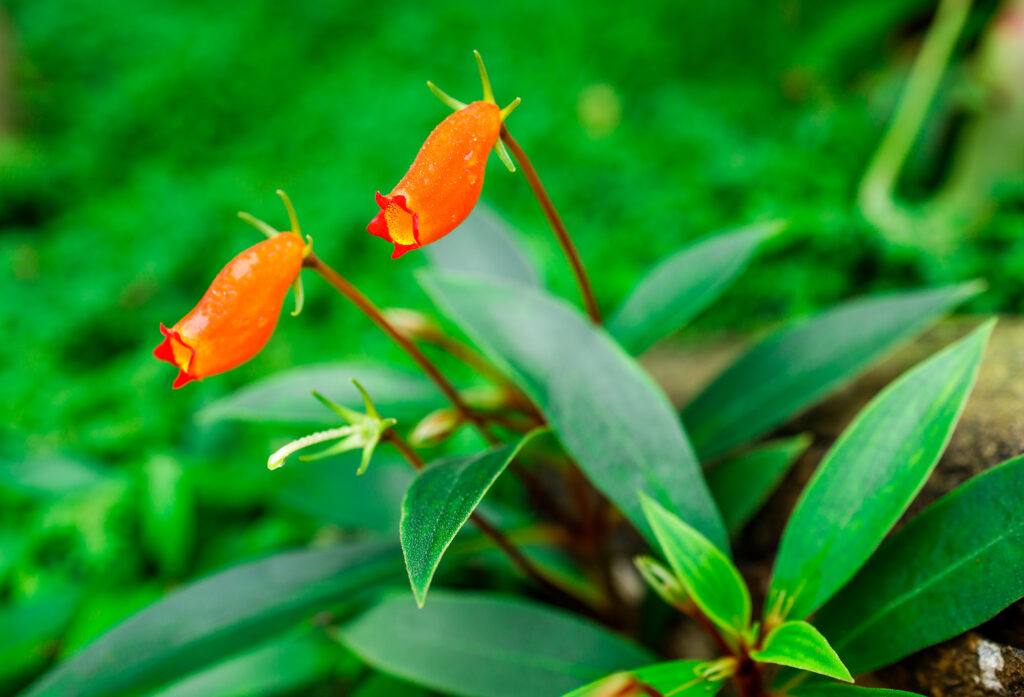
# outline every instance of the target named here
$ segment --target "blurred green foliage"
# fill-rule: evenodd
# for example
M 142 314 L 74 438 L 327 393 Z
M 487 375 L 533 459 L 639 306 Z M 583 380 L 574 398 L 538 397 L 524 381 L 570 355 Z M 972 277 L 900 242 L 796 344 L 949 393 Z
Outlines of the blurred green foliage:
M 330 2 L 313 0 L 212 3 L 199 0 L 5 0 L 13 58 L 13 90 L 0 99 L 13 124 L 0 143 L 0 461 L 14 464 L 0 472 L 0 590 L 16 612 L 41 593 L 68 596 L 69 585 L 90 590 L 65 651 L 183 579 L 282 546 L 306 542 L 337 513 L 328 501 L 298 509 L 263 463 L 267 452 L 294 432 L 250 426 L 196 424 L 193 412 L 250 381 L 291 366 L 363 356 L 408 366 L 386 339 L 315 277 L 306 279 L 307 308 L 298 320 L 285 316 L 267 350 L 239 370 L 172 393 L 173 369 L 151 358 L 159 321 L 171 324 L 193 306 L 218 268 L 259 237 L 234 216 L 241 209 L 284 226 L 276 187 L 289 191 L 318 252 L 384 306 L 428 307 L 410 272 L 425 261 L 420 253 L 391 262 L 389 246 L 363 229 L 377 209 L 372 193 L 391 189 L 445 109 L 424 87 L 428 78 L 461 100 L 480 93 L 470 49 L 484 55 L 499 102 L 524 98 L 508 125 L 531 156 L 578 243 L 604 308 L 612 308 L 646 268 L 689 241 L 738 224 L 781 217 L 791 221 L 697 330 L 756 327 L 869 290 L 985 276 L 991 289 L 972 309 L 1019 311 L 1024 305 L 1024 217 L 1019 186 L 986 229 L 949 259 L 890 247 L 862 221 L 853 204 L 857 183 L 884 126 L 931 4 L 923 0 L 652 2 Z M 523 179 L 491 161 L 484 197 L 517 227 L 547 283 L 575 300 L 573 282 Z M 953 105 L 939 104 L 908 169 L 907 194 L 923 198 L 940 179 L 957 123 Z M 979 1 L 957 60 L 967 56 L 996 3 Z

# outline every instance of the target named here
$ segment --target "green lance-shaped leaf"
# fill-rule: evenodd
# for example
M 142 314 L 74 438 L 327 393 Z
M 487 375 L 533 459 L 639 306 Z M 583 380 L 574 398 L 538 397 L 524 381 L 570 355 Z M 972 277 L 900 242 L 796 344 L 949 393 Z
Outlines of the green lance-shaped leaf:
M 720 664 L 714 662 L 691 660 L 678 660 L 651 665 L 617 674 L 619 676 L 628 676 L 641 683 L 655 689 L 658 693 L 675 697 L 712 697 L 719 692 L 723 685 L 725 678 L 721 673 Z M 590 697 L 599 686 L 606 682 L 608 678 L 600 680 L 567 693 L 562 697 Z M 636 695 L 645 695 L 649 693 L 637 691 Z M 623 687 L 630 684 L 625 681 L 620 681 Z M 613 696 L 622 692 L 612 692 Z
M 719 627 L 734 637 L 740 636 L 748 628 L 751 618 L 751 601 L 749 592 L 739 572 L 724 554 L 698 532 L 645 495 L 641 494 L 643 507 L 663 552 L 685 591 L 702 612 Z
M 327 678 L 336 671 L 342 648 L 325 637 L 307 633 L 279 638 L 179 680 L 151 694 L 146 697 L 257 697 L 275 695 L 296 694 Z
M 737 534 L 770 497 L 791 467 L 810 444 L 810 439 L 804 435 L 787 439 L 773 441 L 717 465 L 706 474 L 709 487 L 731 535 Z
M 112 697 L 154 687 L 210 665 L 271 637 L 320 610 L 338 604 L 355 593 L 401 577 L 401 558 L 396 544 L 366 544 L 323 549 L 286 552 L 251 563 L 240 565 L 187 585 L 128 618 L 46 674 L 25 693 L 24 697 Z
M 668 257 L 643 277 L 609 319 L 607 325 L 609 331 L 628 352 L 635 354 L 641 353 L 657 341 L 680 329 L 721 295 L 743 271 L 761 243 L 781 230 L 785 224 L 780 221 L 754 224 L 703 239 Z
M 867 560 L 922 487 L 947 444 L 972 388 L 993 322 L 988 322 L 961 340 L 940 351 L 890 384 L 861 411 L 827 454 L 801 496 L 783 534 L 770 591 L 768 614 L 778 617 L 806 617 L 841 589 Z
M 422 607 L 431 582 L 442 556 L 489 489 L 522 448 L 538 431 L 532 431 L 516 444 L 495 448 L 486 452 L 467 456 L 455 456 L 436 461 L 420 472 L 410 485 L 402 505 L 401 541 L 410 582 L 417 604 Z
M 831 683 L 827 684 L 818 683 L 790 689 L 787 693 L 791 697 L 923 697 L 916 693 L 912 693 L 903 691 L 883 688 L 869 688 L 843 684 Z
M 196 417 L 205 422 L 229 420 L 247 422 L 321 425 L 334 423 L 337 419 L 310 398 L 310 393 L 317 390 L 336 403 L 352 408 L 362 408 L 363 400 L 359 391 L 350 381 L 354 375 L 373 397 L 378 408 L 390 417 L 402 420 L 414 420 L 444 404 L 443 399 L 432 384 L 424 377 L 373 364 L 353 362 L 299 367 L 282 372 L 253 383 L 205 407 Z
M 826 396 L 830 392 L 857 374 L 883 353 L 921 329 L 945 311 L 977 293 L 981 287 L 977 282 L 960 285 L 881 295 L 850 301 L 810 318 L 788 324 L 756 345 L 714 380 L 682 413 L 701 459 L 707 459 L 727 452 L 736 446 L 761 436 Z
M 821 633 L 808 623 L 800 620 L 786 621 L 772 629 L 762 642 L 761 647 L 751 652 L 751 657 L 758 661 L 796 668 L 816 673 L 848 682 L 853 682 L 852 677 L 835 651 Z
M 447 236 L 425 247 L 424 250 L 432 264 L 443 270 L 460 274 L 478 275 L 531 286 L 539 286 L 537 274 L 524 251 L 516 233 L 500 215 L 485 204 L 478 203 L 471 214 L 460 226 L 460 234 Z
M 1024 469 L 1024 458 L 1017 458 L 972 479 L 926 509 L 884 543 L 853 580 L 818 612 L 815 622 L 856 673 L 885 666 L 923 648 L 952 637 L 982 623 L 1024 595 Z
M 388 598 L 340 629 L 340 641 L 376 670 L 440 691 L 467 697 L 555 697 L 611 673 L 652 663 L 653 658 L 647 651 L 614 635 L 602 627 L 571 614 L 528 601 L 491 594 L 446 593 L 438 590 L 432 594 L 430 603 L 420 610 L 406 595 Z
M 493 362 L 503 367 L 543 411 L 558 438 L 594 484 L 653 542 L 636 491 L 642 491 L 688 522 L 721 549 L 727 549 L 727 535 L 688 440 L 667 399 L 642 368 L 605 333 L 568 304 L 538 289 L 476 278 L 423 272 L 419 278 L 436 303 L 473 338 Z

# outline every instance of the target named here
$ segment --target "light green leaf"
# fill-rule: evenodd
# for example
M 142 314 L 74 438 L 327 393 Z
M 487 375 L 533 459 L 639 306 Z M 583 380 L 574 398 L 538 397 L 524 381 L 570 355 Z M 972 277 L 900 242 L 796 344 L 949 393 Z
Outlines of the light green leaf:
M 803 621 L 795 620 L 785 622 L 775 627 L 762 642 L 761 648 L 751 652 L 751 657 L 758 661 L 796 668 L 816 673 L 848 682 L 853 682 L 852 676 L 826 639 L 811 625 Z
M 818 612 L 815 622 L 856 673 L 873 670 L 896 661 L 927 646 L 946 640 L 982 623 L 1024 595 L 1024 467 L 1024 458 L 1017 458 L 972 479 L 938 501 L 887 540 L 848 585 Z
M 141 501 L 142 511 L 141 519 L 142 535 L 147 547 L 156 559 L 162 573 L 172 577 L 181 577 L 186 570 L 195 540 L 195 515 L 193 491 L 186 472 L 176 460 L 165 456 L 153 456 L 142 467 L 143 484 Z
M 413 593 L 419 606 L 423 606 L 431 581 L 443 554 L 493 484 L 526 443 L 535 435 L 536 431 L 526 435 L 517 444 L 495 448 L 489 451 L 467 456 L 455 456 L 436 461 L 420 472 L 410 486 L 403 502 L 400 528 L 403 551 Z
M 703 677 L 702 670 L 710 664 L 706 661 L 686 660 L 680 660 L 655 664 L 627 672 L 645 685 L 649 685 L 662 694 L 670 694 L 674 697 L 711 697 L 719 692 L 724 682 L 723 680 L 708 680 Z M 588 693 L 601 683 L 601 679 L 564 695 L 564 697 L 588 697 Z
M 56 455 L 20 461 L 0 462 L 0 489 L 10 491 L 32 500 L 45 501 L 63 498 L 95 490 L 120 479 L 118 474 L 78 460 Z
M 874 296 L 850 301 L 810 318 L 788 324 L 755 346 L 714 380 L 683 412 L 683 417 L 701 459 L 712 458 L 770 431 L 813 404 L 858 373 L 886 351 L 914 334 L 945 311 L 980 291 L 980 283 L 967 284 Z
M 720 548 L 727 549 L 727 536 L 687 438 L 668 401 L 646 372 L 601 330 L 565 302 L 535 288 L 435 273 L 421 273 L 421 281 L 433 298 L 497 364 L 507 366 L 507 371 L 544 412 L 554 432 L 590 479 L 649 539 L 653 540 L 636 492 L 643 491 L 693 526 Z
M 23 697 L 110 697 L 153 687 L 203 668 L 277 634 L 302 619 L 384 581 L 397 580 L 401 575 L 401 562 L 397 546 L 374 544 L 289 552 L 235 567 L 182 587 L 119 624 L 44 676 Z
M 731 535 L 737 534 L 765 503 L 804 450 L 809 446 L 811 440 L 804 436 L 770 442 L 719 464 L 706 473 L 708 485 Z
M 656 342 L 681 328 L 722 294 L 745 268 L 761 243 L 781 230 L 784 225 L 781 221 L 754 224 L 700 240 L 665 259 L 642 278 L 607 322 L 608 330 L 629 353 L 639 354 Z
M 355 377 L 373 397 L 377 408 L 386 416 L 402 420 L 416 418 L 441 406 L 444 402 L 436 389 L 426 378 L 377 365 L 354 362 L 299 367 L 282 372 L 249 385 L 207 406 L 196 415 L 202 423 L 227 420 L 265 423 L 322 424 L 336 424 L 337 417 L 310 397 L 313 390 L 320 392 L 333 401 L 353 409 L 363 409 L 363 397 L 350 380 Z
M 987 323 L 961 340 L 940 351 L 890 384 L 861 411 L 827 454 L 801 496 L 783 534 L 771 586 L 770 609 L 782 617 L 805 618 L 837 592 L 857 572 L 913 500 L 932 471 L 950 437 L 974 383 L 992 322 Z
M 751 601 L 749 592 L 739 572 L 722 552 L 698 532 L 642 493 L 642 505 L 655 535 L 669 563 L 689 597 L 710 620 L 734 637 L 738 637 L 748 628 L 751 618 Z
M 340 640 L 369 665 L 383 672 L 443 692 L 469 697 L 554 697 L 613 672 L 648 664 L 654 659 L 647 651 L 618 637 L 602 627 L 571 614 L 528 601 L 489 594 L 447 593 L 435 590 L 430 604 L 419 610 L 407 596 L 396 596 L 381 602 L 340 630 Z
M 516 233 L 500 215 L 485 204 L 479 202 L 467 219 L 459 226 L 457 234 L 451 234 L 423 248 L 431 263 L 443 270 L 460 274 L 483 276 L 531 286 L 539 286 L 537 275 L 523 250 Z
M 308 634 L 292 635 L 277 639 L 180 680 L 154 693 L 148 697 L 269 697 L 273 695 L 291 695 L 328 678 L 335 669 L 341 652 L 337 644 L 323 637 Z
M 791 689 L 787 693 L 792 697 L 922 697 L 916 693 L 902 691 L 883 688 L 870 688 L 841 684 L 813 684 Z

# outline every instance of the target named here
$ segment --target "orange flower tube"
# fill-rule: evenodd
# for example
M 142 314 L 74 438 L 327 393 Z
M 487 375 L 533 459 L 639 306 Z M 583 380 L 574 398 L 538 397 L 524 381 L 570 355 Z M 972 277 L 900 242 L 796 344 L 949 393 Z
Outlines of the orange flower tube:
M 165 340 L 154 350 L 154 356 L 180 368 L 172 387 L 177 389 L 193 380 L 198 380 L 230 370 L 251 359 L 266 345 L 276 326 L 284 299 L 290 287 L 296 284 L 297 304 L 302 302 L 297 283 L 308 247 L 299 234 L 292 232 L 277 233 L 267 226 L 265 232 L 277 234 L 239 254 L 220 271 L 196 306 L 169 329 L 159 324 Z
M 444 102 L 455 110 L 431 132 L 406 174 L 386 197 L 377 191 L 376 201 L 381 209 L 367 227 L 371 234 L 386 239 L 395 245 L 392 258 L 397 258 L 409 251 L 435 241 L 453 230 L 466 219 L 478 201 L 482 189 L 487 160 L 491 150 L 496 149 L 504 162 L 514 172 L 514 168 L 499 139 L 503 121 L 519 103 L 518 99 L 502 110 L 494 101 L 482 60 L 476 53 L 484 89 L 484 99 L 467 105 L 453 99 L 428 82 L 430 87 Z

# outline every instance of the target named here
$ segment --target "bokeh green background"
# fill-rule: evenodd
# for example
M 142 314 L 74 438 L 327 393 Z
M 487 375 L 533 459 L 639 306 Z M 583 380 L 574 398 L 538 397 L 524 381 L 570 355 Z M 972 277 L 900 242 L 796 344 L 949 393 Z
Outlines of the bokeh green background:
M 0 460 L 6 462 L 0 515 L 0 594 L 13 602 L 70 582 L 94 605 L 76 634 L 84 639 L 131 608 L 185 578 L 261 552 L 310 540 L 321 520 L 276 506 L 264 454 L 289 431 L 195 423 L 195 410 L 248 382 L 287 367 L 352 357 L 407 363 L 372 326 L 313 276 L 306 280 L 307 309 L 299 319 L 285 317 L 266 351 L 238 371 L 172 392 L 173 369 L 149 355 L 159 339 L 158 322 L 173 323 L 193 305 L 218 269 L 259 235 L 234 217 L 239 209 L 284 226 L 275 188 L 288 190 L 318 251 L 383 306 L 428 307 L 411 271 L 426 261 L 418 253 L 391 262 L 389 245 L 366 234 L 377 190 L 390 190 L 446 109 L 424 87 L 428 78 L 462 100 L 480 94 L 471 49 L 484 54 L 499 102 L 524 99 L 508 125 L 533 159 L 578 244 L 604 307 L 610 309 L 653 261 L 705 234 L 753 221 L 783 217 L 792 223 L 693 332 L 755 329 L 869 290 L 986 277 L 991 289 L 970 309 L 1017 311 L 1024 307 L 1024 219 L 1019 191 L 984 229 L 945 259 L 889 245 L 860 218 L 854 202 L 857 183 L 884 127 L 933 3 L 923 0 L 721 0 L 717 2 L 328 2 L 324 0 L 213 2 L 190 0 L 5 0 L 11 90 L 0 96 L 11 123 L 0 144 Z M 183 561 L 169 569 L 144 534 L 146 505 L 136 483 L 161 455 L 196 474 Z M 483 197 L 512 223 L 550 286 L 575 300 L 573 282 L 524 181 L 492 158 Z M 902 195 L 925 199 L 942 176 L 958 122 L 955 108 L 940 99 L 909 165 Z M 63 482 L 62 458 L 129 478 L 82 499 L 19 486 L 25 472 L 51 472 Z M 967 56 L 996 3 L 978 2 L 956 57 Z

